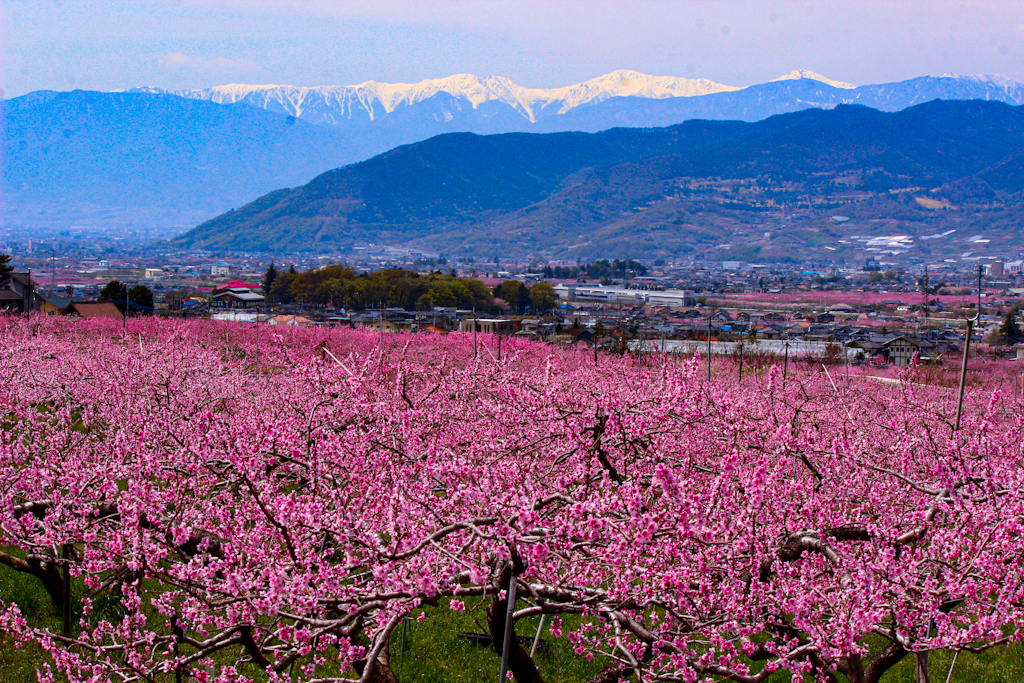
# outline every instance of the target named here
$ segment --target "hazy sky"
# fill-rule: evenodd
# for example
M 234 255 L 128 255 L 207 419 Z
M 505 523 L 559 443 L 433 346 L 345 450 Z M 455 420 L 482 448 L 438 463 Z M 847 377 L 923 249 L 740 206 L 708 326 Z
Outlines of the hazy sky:
M 505 75 L 524 86 L 549 87 L 572 84 L 624 67 L 654 74 L 707 78 L 734 86 L 763 82 L 800 67 L 855 84 L 887 82 L 928 74 L 1000 74 L 1024 82 L 1024 0 L 961 1 L 917 0 L 679 0 L 434 0 L 0 0 L 3 14 L 1 82 L 7 98 L 42 89 L 120 89 L 146 85 L 174 89 L 229 83 L 276 83 L 300 85 L 356 84 L 367 80 L 410 82 L 462 72 Z

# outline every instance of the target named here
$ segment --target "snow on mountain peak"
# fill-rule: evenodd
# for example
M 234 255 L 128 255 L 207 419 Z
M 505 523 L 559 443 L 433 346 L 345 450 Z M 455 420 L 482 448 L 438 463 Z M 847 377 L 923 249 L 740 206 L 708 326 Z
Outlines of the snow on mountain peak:
M 815 72 L 802 69 L 797 69 L 775 79 L 771 82 L 789 80 L 808 79 L 818 81 L 837 88 L 848 89 L 853 89 L 857 87 L 849 83 L 833 80 Z
M 400 105 L 413 105 L 442 93 L 466 100 L 475 108 L 486 102 L 498 101 L 510 106 L 532 121 L 541 110 L 555 111 L 560 114 L 582 105 L 615 97 L 667 98 L 696 96 L 740 89 L 703 79 L 691 79 L 667 76 L 653 76 L 630 70 L 620 70 L 584 82 L 559 88 L 526 88 L 505 77 L 493 76 L 481 79 L 471 74 L 458 74 L 444 78 L 430 79 L 414 83 L 384 83 L 369 81 L 357 85 L 311 87 L 228 84 L 204 89 L 177 91 L 177 95 L 225 104 L 243 101 L 265 108 L 284 111 L 295 116 L 300 116 L 311 107 L 322 109 L 325 104 L 349 117 L 354 109 L 362 109 L 371 120 L 384 113 L 390 114 Z

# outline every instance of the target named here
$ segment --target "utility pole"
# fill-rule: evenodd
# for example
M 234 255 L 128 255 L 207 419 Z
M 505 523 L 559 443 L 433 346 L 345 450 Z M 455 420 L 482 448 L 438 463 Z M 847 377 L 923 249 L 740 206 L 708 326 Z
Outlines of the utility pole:
M 980 317 L 977 313 L 975 316 L 967 318 L 967 332 L 962 360 L 961 374 L 959 386 L 957 407 L 954 431 L 959 431 L 961 422 L 963 404 L 965 392 L 965 384 L 968 365 L 969 352 L 972 333 L 975 321 Z
M 712 326 L 712 320 L 709 314 L 708 324 L 707 343 L 707 379 L 709 383 L 711 380 L 711 350 L 712 346 L 711 342 Z
M 642 352 L 643 338 L 642 331 L 638 329 L 638 365 L 637 376 L 639 380 L 641 376 L 642 362 Z
M 980 321 L 981 310 L 982 292 L 982 266 L 979 262 L 978 269 L 978 299 L 977 308 L 978 320 Z
M 783 376 L 784 380 L 787 378 L 788 370 L 788 364 L 789 348 L 788 339 L 784 344 L 784 372 Z

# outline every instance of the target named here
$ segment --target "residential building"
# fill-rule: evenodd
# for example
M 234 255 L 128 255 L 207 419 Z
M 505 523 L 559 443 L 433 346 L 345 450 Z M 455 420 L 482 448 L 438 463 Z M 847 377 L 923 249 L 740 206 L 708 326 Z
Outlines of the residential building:
M 35 292 L 36 283 L 32 279 L 30 273 L 9 272 L 0 278 L 0 311 L 11 313 L 27 313 L 39 311 L 39 299 Z

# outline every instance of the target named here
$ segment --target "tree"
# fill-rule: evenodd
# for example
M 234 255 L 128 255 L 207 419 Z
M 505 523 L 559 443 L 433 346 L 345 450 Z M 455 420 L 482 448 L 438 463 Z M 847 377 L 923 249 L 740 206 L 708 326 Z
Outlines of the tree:
M 526 306 L 530 304 L 530 295 L 529 291 L 523 284 L 516 280 L 507 280 L 500 283 L 493 289 L 493 296 L 505 300 L 512 308 L 512 310 L 518 313 L 523 313 Z
M 110 301 L 118 303 L 123 307 L 125 296 L 126 285 L 118 280 L 110 280 L 110 282 L 104 286 L 99 295 L 100 301 Z
M 5 254 L 0 254 L 0 279 L 8 273 L 13 271 L 13 266 L 8 265 L 12 259 L 11 255 Z
M 293 286 L 298 280 L 300 276 L 294 272 L 294 268 L 290 268 L 289 270 L 276 276 L 270 290 L 270 300 L 276 303 L 282 303 L 287 304 L 295 301 L 295 293 L 293 290 Z
M 535 312 L 538 313 L 550 310 L 554 308 L 557 302 L 557 295 L 554 288 L 550 283 L 544 282 L 537 282 L 529 288 L 529 296 Z
M 151 315 L 153 311 L 154 297 L 152 291 L 147 287 L 143 285 L 136 285 L 128 290 L 128 302 L 129 308 L 128 313 L 132 315 Z
M 1019 309 L 1015 307 L 1007 311 L 1003 322 L 998 331 L 998 337 L 1003 344 L 1010 345 L 1015 344 L 1024 339 L 1024 335 L 1016 318 Z
M 265 297 L 269 297 L 273 283 L 278 274 L 278 272 L 272 260 L 264 274 L 262 281 L 262 287 Z

